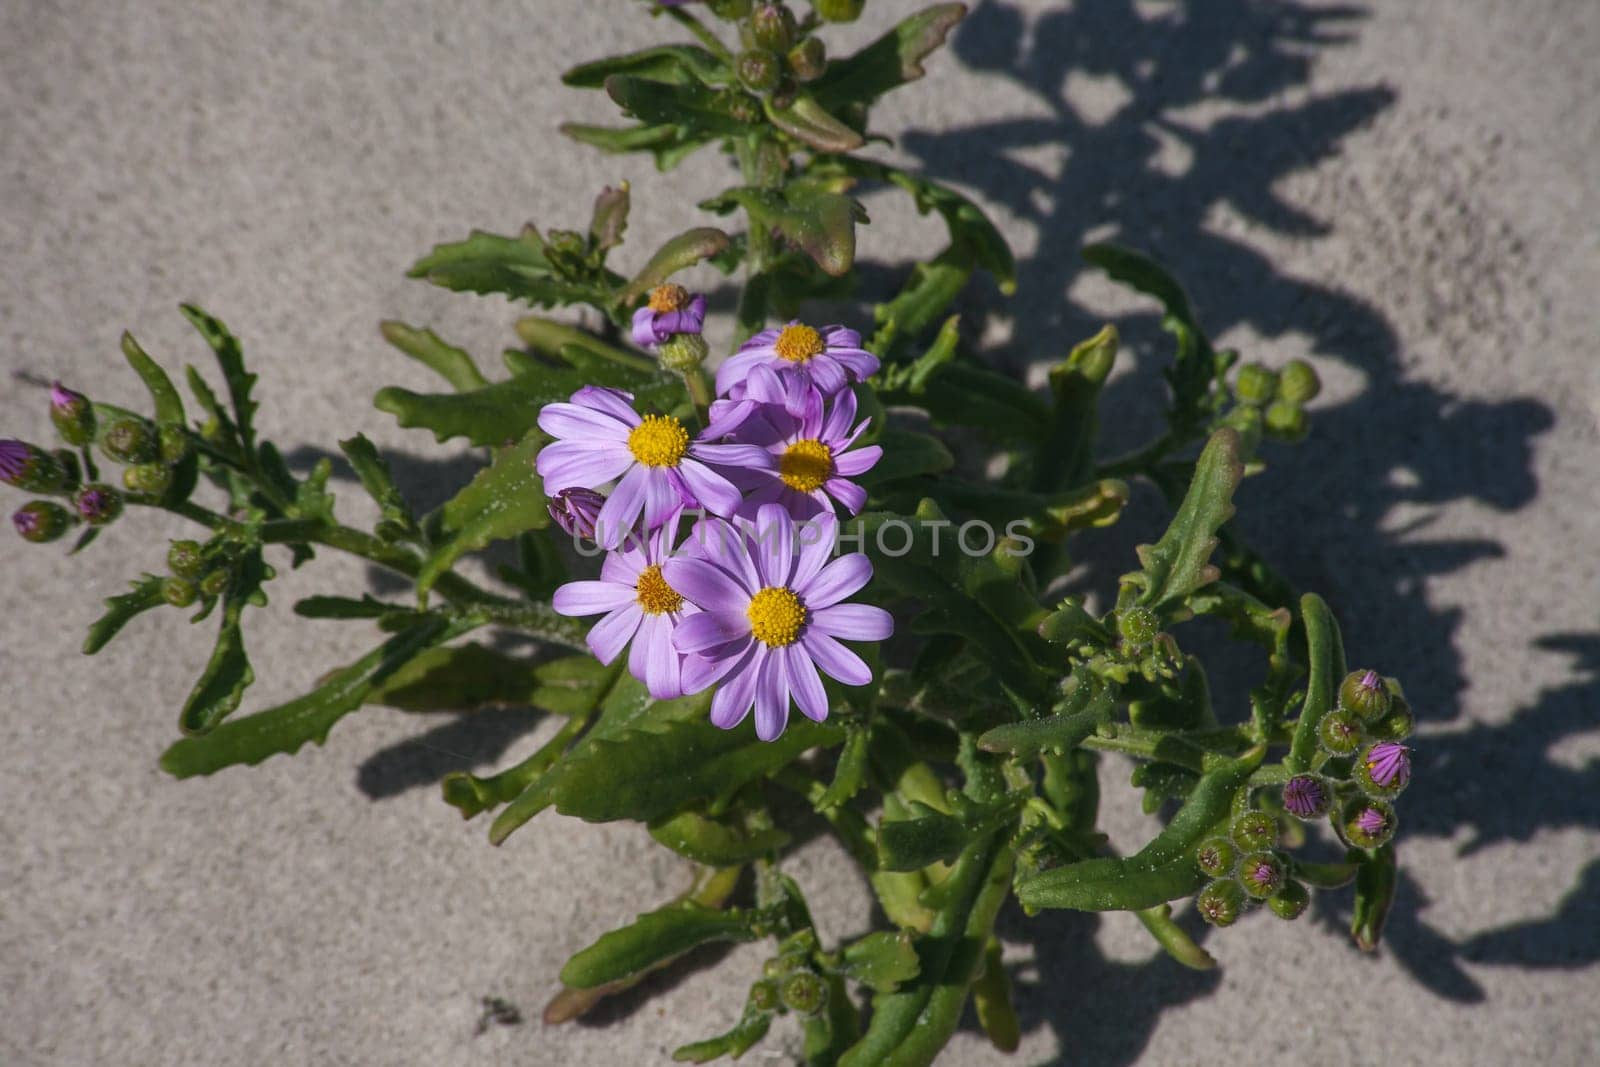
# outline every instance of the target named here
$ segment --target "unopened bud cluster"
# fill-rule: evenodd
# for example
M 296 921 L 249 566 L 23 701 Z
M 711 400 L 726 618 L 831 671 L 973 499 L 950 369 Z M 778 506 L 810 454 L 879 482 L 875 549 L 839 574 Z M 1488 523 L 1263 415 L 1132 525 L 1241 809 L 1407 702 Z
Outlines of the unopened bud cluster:
M 1196 896 L 1196 909 L 1208 924 L 1221 927 L 1233 924 L 1249 907 L 1264 903 L 1278 916 L 1291 920 L 1303 912 L 1310 896 L 1306 888 L 1290 878 L 1291 863 L 1279 849 L 1280 835 L 1277 817 L 1263 810 L 1247 810 L 1233 817 L 1226 836 L 1211 837 L 1200 844 L 1194 856 L 1201 873 L 1211 879 Z
M 1247 363 L 1239 369 L 1233 388 L 1236 405 L 1225 421 L 1253 442 L 1263 433 L 1290 441 L 1300 440 L 1307 431 L 1307 418 L 1303 407 L 1320 392 L 1320 382 L 1314 369 L 1306 361 L 1295 359 L 1276 372 L 1261 364 Z
M 795 98 L 798 85 L 816 80 L 827 70 L 826 48 L 821 40 L 809 35 L 787 4 L 780 2 L 751 2 L 747 0 L 713 0 L 710 6 L 713 14 L 737 24 L 744 51 L 735 59 L 735 72 L 741 86 L 752 93 L 771 98 L 779 106 L 785 106 Z M 848 21 L 860 13 L 861 1 L 823 4 L 817 8 L 824 19 L 830 21 Z
M 1398 825 L 1392 802 L 1408 785 L 1412 774 L 1411 749 L 1402 742 L 1412 733 L 1414 717 L 1397 683 L 1367 669 L 1350 672 L 1339 685 L 1336 707 L 1326 712 L 1316 726 L 1321 750 L 1312 773 L 1294 775 L 1282 789 L 1283 808 L 1301 820 L 1311 820 L 1329 816 L 1341 837 L 1351 846 L 1366 849 L 1377 848 L 1392 838 Z

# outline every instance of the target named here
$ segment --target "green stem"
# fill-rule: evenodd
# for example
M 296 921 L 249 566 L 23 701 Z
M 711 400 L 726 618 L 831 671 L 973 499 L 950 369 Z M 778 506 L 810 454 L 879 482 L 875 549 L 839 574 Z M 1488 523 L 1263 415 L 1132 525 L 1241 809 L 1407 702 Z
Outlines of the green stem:
M 664 10 L 666 15 L 676 21 L 703 44 L 712 52 L 725 62 L 731 63 L 734 57 L 710 28 L 701 23 L 693 14 L 677 8 Z
M 715 390 L 710 375 L 703 366 L 695 366 L 684 371 L 683 375 L 689 396 L 696 410 L 702 426 L 709 425 L 709 409 L 715 398 Z
M 1151 443 L 1135 451 L 1096 467 L 1095 478 L 1118 478 L 1123 479 L 1142 474 L 1148 475 L 1151 469 L 1169 454 L 1181 447 L 1185 442 L 1179 439 L 1169 430 Z

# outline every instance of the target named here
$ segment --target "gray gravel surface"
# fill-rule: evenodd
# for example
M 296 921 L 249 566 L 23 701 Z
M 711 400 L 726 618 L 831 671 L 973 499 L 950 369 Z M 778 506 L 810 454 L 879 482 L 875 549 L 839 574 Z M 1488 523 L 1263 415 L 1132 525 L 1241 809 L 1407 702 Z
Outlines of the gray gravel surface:
M 1225 968 L 1195 975 L 1157 956 L 1131 918 L 1004 918 L 1026 1036 L 1015 1062 L 1576 1064 L 1600 1061 L 1600 730 L 1600 615 L 1594 602 L 1600 542 L 1600 310 L 1600 6 L 1589 0 L 1387 0 L 1384 4 L 1110 1 L 980 5 L 925 83 L 895 96 L 878 117 L 899 158 L 970 190 L 991 208 L 1020 254 L 1024 281 L 1009 303 L 981 286 L 964 307 L 996 359 L 1017 365 L 1050 357 L 1113 317 L 1139 352 L 1109 394 L 1107 448 L 1136 443 L 1159 409 L 1160 339 L 1147 309 L 1079 270 L 1077 247 L 1105 235 L 1152 250 L 1188 283 L 1208 328 L 1255 360 L 1313 359 L 1327 384 L 1309 441 L 1245 487 L 1244 526 L 1297 583 L 1329 593 L 1355 659 L 1403 676 L 1423 719 L 1417 780 L 1402 805 L 1406 879 L 1386 947 L 1367 958 L 1346 943 L 1342 894 L 1293 926 L 1260 917 L 1207 941 Z M 683 869 L 636 830 L 543 816 L 498 850 L 437 799 L 446 770 L 505 765 L 551 728 L 515 711 L 467 722 L 371 710 L 342 723 L 325 748 L 180 785 L 155 768 L 207 641 L 172 612 L 144 618 L 96 660 L 76 652 L 99 601 L 160 560 L 175 526 L 141 515 L 78 558 L 0 538 L 5 608 L 0 623 L 0 1061 L 22 1064 L 478 1063 L 646 1064 L 733 1021 L 760 954 L 754 947 L 651 984 L 579 1025 L 543 1029 L 536 1018 L 567 955 L 683 885 Z M 430 383 L 376 337 L 381 317 L 429 324 L 492 361 L 517 311 L 499 301 L 443 294 L 402 275 L 420 251 L 471 229 L 581 223 L 600 184 L 634 180 L 633 252 L 701 219 L 691 203 L 730 178 L 709 153 L 668 176 L 564 142 L 560 119 L 608 120 L 609 102 L 558 85 L 568 63 L 651 41 L 666 28 L 619 0 L 486 3 L 15 2 L 0 7 L 0 427 L 45 438 L 44 395 L 25 380 L 60 378 L 108 401 L 138 399 L 116 345 L 125 326 L 170 365 L 209 359 L 174 307 L 193 299 L 228 321 L 261 375 L 262 425 L 302 468 L 355 428 L 392 450 L 404 481 L 435 502 L 476 460 L 400 430 L 368 404 L 378 385 Z M 332 558 L 283 579 L 250 630 L 257 708 L 293 695 L 372 640 L 360 627 L 294 619 L 287 607 L 326 580 L 354 592 L 375 580 L 355 563 Z M 864 889 L 826 846 L 809 845 L 793 866 L 833 938 L 861 929 L 870 916 Z M 863 244 L 870 282 L 938 246 L 937 226 L 878 196 Z M 1150 499 L 1121 528 L 1084 545 L 1114 575 L 1130 540 L 1152 528 Z M 1130 844 L 1150 830 L 1125 795 L 1107 813 L 1116 839 Z M 969 1028 L 949 1048 L 949 1063 L 1005 1063 Z M 528 1022 L 477 1029 L 485 996 L 516 1004 Z M 1234 707 L 1253 663 L 1215 677 Z M 783 1024 L 757 1058 L 793 1051 L 797 1032 Z M 874 0 L 869 24 L 914 5 Z M 1125 791 L 1124 766 L 1107 764 L 1107 789 Z

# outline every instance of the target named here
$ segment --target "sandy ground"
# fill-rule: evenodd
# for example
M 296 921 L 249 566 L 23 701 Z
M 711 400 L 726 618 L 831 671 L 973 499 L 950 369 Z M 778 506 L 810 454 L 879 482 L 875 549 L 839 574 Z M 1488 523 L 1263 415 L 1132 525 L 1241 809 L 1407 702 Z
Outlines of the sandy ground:
M 1403 803 L 1406 880 L 1385 950 L 1363 958 L 1342 937 L 1342 894 L 1293 927 L 1262 917 L 1206 942 L 1226 966 L 1202 976 L 1157 957 L 1126 917 L 1005 917 L 1027 1036 L 1014 1062 L 1567 1064 L 1600 1060 L 1600 679 L 1597 590 L 1600 229 L 1600 6 L 1589 0 L 1394 0 L 1378 3 L 981 4 L 926 86 L 898 96 L 879 118 L 903 158 L 971 190 L 993 209 L 1023 260 L 1022 290 L 1008 306 L 981 290 L 968 305 L 1000 360 L 1055 356 L 1111 316 L 1146 350 L 1112 391 L 1107 447 L 1137 441 L 1159 401 L 1149 309 L 1080 274 L 1075 249 L 1106 234 L 1156 252 L 1188 282 L 1209 328 L 1253 359 L 1313 358 L 1328 384 L 1310 442 L 1246 487 L 1244 525 L 1299 584 L 1330 593 L 1354 658 L 1403 676 L 1423 719 L 1417 781 Z M 159 561 L 174 527 L 144 516 L 120 525 L 81 559 L 0 538 L 6 609 L 0 616 L 0 1061 L 22 1064 L 478 1063 L 643 1064 L 732 1022 L 761 954 L 752 948 L 623 998 L 582 1025 L 547 1030 L 534 1020 L 568 954 L 682 884 L 682 868 L 637 831 L 543 816 L 499 851 L 437 799 L 446 770 L 509 764 L 550 726 L 512 711 L 468 723 L 371 710 L 343 723 L 325 748 L 198 782 L 172 783 L 154 766 L 209 640 L 168 612 L 143 619 L 97 660 L 76 655 L 99 600 Z M 116 347 L 125 326 L 171 365 L 208 358 L 174 307 L 194 299 L 231 323 L 261 375 L 262 425 L 302 466 L 357 427 L 395 452 L 404 479 L 433 501 L 472 461 L 397 430 L 368 400 L 382 383 L 429 384 L 375 335 L 385 316 L 431 325 L 492 360 L 516 311 L 403 279 L 414 256 L 473 227 L 579 224 L 601 183 L 634 179 L 636 248 L 700 220 L 687 204 L 728 177 L 708 154 L 669 176 L 567 144 L 554 131 L 560 118 L 608 119 L 609 103 L 558 86 L 561 68 L 662 32 L 618 0 L 484 3 L 17 2 L 0 7 L 0 423 L 10 434 L 45 437 L 44 396 L 19 376 L 57 377 L 113 402 L 138 399 Z M 287 607 L 314 586 L 305 572 L 276 582 L 273 609 L 253 619 L 254 708 L 289 697 L 372 640 L 362 627 L 294 620 Z M 867 922 L 864 892 L 826 848 L 810 847 L 793 866 L 836 938 Z M 863 254 L 886 265 L 932 250 L 938 230 L 879 197 Z M 531 1021 L 475 1033 L 484 996 L 515 1003 Z M 950 1046 L 949 1063 L 1007 1063 L 968 1029 Z M 311 570 L 353 592 L 369 581 L 359 565 L 327 559 Z M 1126 797 L 1107 816 L 1120 841 L 1149 832 Z M 758 1057 L 795 1047 L 787 1024 Z M 913 6 L 874 0 L 874 21 Z

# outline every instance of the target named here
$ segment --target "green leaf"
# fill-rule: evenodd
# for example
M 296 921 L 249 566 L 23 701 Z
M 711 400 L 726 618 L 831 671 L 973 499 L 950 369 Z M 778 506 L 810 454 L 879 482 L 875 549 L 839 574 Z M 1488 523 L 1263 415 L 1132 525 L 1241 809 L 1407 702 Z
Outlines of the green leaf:
M 891 427 L 883 430 L 874 443 L 883 447 L 883 455 L 875 465 L 856 479 L 865 486 L 870 487 L 905 478 L 942 473 L 954 467 L 954 458 L 947 447 L 939 439 L 926 435 Z
M 854 223 L 867 221 L 864 208 L 853 198 L 817 184 L 793 182 L 782 192 L 738 186 L 701 203 L 701 208 L 723 214 L 742 206 L 751 216 L 753 225 L 776 230 L 784 239 L 805 253 L 826 273 L 835 277 L 846 275 L 853 265 L 855 250 Z
M 1116 689 L 1110 686 L 1098 685 L 1088 706 L 1076 712 L 998 726 L 987 731 L 978 738 L 978 745 L 986 751 L 1008 753 L 1017 758 L 1027 758 L 1048 750 L 1059 754 L 1073 749 L 1093 732 L 1097 726 L 1109 720 L 1116 707 Z
M 701 261 L 715 257 L 725 251 L 731 243 L 727 234 L 713 227 L 699 227 L 687 231 L 669 240 L 661 246 L 646 265 L 617 296 L 618 302 L 625 306 L 630 305 L 650 290 L 664 282 L 672 275 Z
M 132 583 L 133 591 L 105 599 L 106 612 L 90 626 L 82 650 L 84 655 L 94 655 L 109 643 L 133 617 L 165 604 L 162 588 L 165 580 L 162 576 L 146 575 Z
M 211 347 L 224 377 L 233 410 L 233 421 L 243 450 L 248 454 L 254 453 L 255 441 L 253 418 L 258 405 L 251 399 L 250 394 L 258 376 L 246 372 L 239 343 L 223 324 L 196 306 L 184 304 L 179 309 Z
M 911 932 L 906 930 L 892 931 L 876 931 L 842 948 L 840 970 L 844 975 L 879 993 L 889 993 L 899 985 L 916 977 L 919 971 L 920 964 Z
M 645 125 L 618 128 L 566 122 L 559 127 L 561 132 L 575 140 L 611 153 L 650 151 L 656 158 L 657 168 L 664 172 L 670 170 L 690 154 L 712 140 L 709 134 L 698 134 L 678 126 L 668 125 Z
M 161 768 L 178 779 L 209 774 L 236 764 L 254 765 L 275 754 L 296 752 L 306 741 L 322 744 L 333 726 L 347 714 L 360 707 L 370 689 L 423 650 L 473 629 L 478 623 L 461 621 L 450 623 L 430 617 L 422 623 L 395 636 L 306 695 L 282 705 L 223 723 L 207 734 L 185 738 L 170 746 L 160 759 Z
M 405 354 L 429 367 L 442 377 L 458 391 L 463 392 L 483 387 L 488 383 L 469 354 L 464 350 L 448 344 L 429 329 L 419 329 L 394 320 L 380 322 L 380 331 L 385 340 Z
M 652 822 L 648 832 L 657 842 L 696 862 L 718 867 L 738 866 L 771 856 L 790 842 L 792 836 L 780 829 L 770 828 L 751 831 L 723 820 L 714 819 L 695 810 L 685 810 Z
M 1049 369 L 1049 381 L 1054 400 L 1050 430 L 1034 453 L 1033 488 L 1040 490 L 1061 489 L 1084 483 L 1092 477 L 1094 468 L 1094 449 L 1098 428 L 1098 404 L 1100 392 L 1114 365 L 1118 348 L 1118 334 L 1114 327 L 1107 325 L 1094 336 L 1076 345 L 1065 360 Z
M 379 531 L 381 537 L 386 531 L 381 523 L 389 523 L 393 531 L 401 535 L 410 535 L 416 531 L 415 518 L 407 501 L 394 484 L 389 466 L 371 442 L 360 433 L 353 437 L 339 442 L 340 448 L 355 472 L 361 485 L 379 507 L 382 518 Z
M 460 436 L 477 445 L 498 445 L 522 439 L 536 424 L 539 411 L 546 403 L 564 401 L 585 384 L 605 385 L 633 392 L 638 403 L 670 412 L 684 402 L 682 381 L 659 374 L 646 376 L 617 364 L 603 369 L 591 367 L 582 371 L 569 367 L 550 367 L 538 375 L 527 374 L 465 393 L 421 394 L 392 386 L 379 391 L 374 400 L 375 407 L 395 416 L 402 427 L 430 429 L 440 442 Z
M 1071 908 L 1081 910 L 1143 910 L 1195 892 L 1203 879 L 1193 860 L 1193 848 L 1229 815 L 1234 795 L 1265 757 L 1266 745 L 1261 745 L 1205 774 L 1189 798 L 1164 831 L 1131 858 L 1092 858 L 1024 878 L 1016 887 L 1017 898 L 1030 913 L 1042 908 Z
M 732 1030 L 716 1037 L 683 1045 L 672 1052 L 672 1059 L 677 1062 L 703 1063 L 710 1062 L 725 1056 L 738 1058 L 765 1037 L 771 1026 L 771 1015 L 747 1004 L 744 1014 Z
M 626 228 L 631 205 L 630 188 L 628 181 L 624 181 L 616 188 L 607 186 L 597 195 L 592 212 L 589 234 L 593 247 L 603 254 L 622 243 Z
M 982 971 L 973 986 L 974 1007 L 980 1026 L 995 1048 L 1003 1052 L 1015 1052 L 1020 1043 L 1020 1025 L 1012 999 L 1011 984 L 1005 970 L 1000 942 L 992 936 L 986 947 Z
M 680 44 L 655 47 L 574 66 L 562 75 L 562 83 L 579 88 L 603 88 L 608 77 L 615 74 L 629 75 L 635 78 L 671 85 L 699 84 L 713 86 L 724 86 L 732 80 L 732 73 L 724 63 L 709 51 L 697 46 Z
M 742 94 L 721 93 L 696 83 L 668 84 L 639 77 L 617 74 L 603 79 L 604 90 L 623 111 L 647 125 L 679 126 L 699 134 L 740 137 L 750 133 L 753 127 L 746 112 L 748 101 Z
M 1218 366 L 1217 357 L 1193 313 L 1189 300 L 1176 281 L 1152 260 L 1138 252 L 1109 244 L 1095 244 L 1084 248 L 1083 256 L 1091 264 L 1105 270 L 1111 278 L 1158 300 L 1165 308 L 1161 326 L 1176 337 L 1178 351 L 1174 364 L 1163 372 L 1173 392 L 1172 420 L 1175 426 L 1191 425 L 1201 416 Z
M 870 344 L 874 351 L 887 355 L 898 340 L 915 338 L 945 314 L 971 279 L 976 263 L 973 250 L 965 244 L 945 249 L 929 261 L 914 265 L 910 275 L 898 294 L 887 303 L 874 306 L 874 320 L 880 325 Z
M 826 108 L 834 112 L 848 105 L 870 105 L 883 95 L 924 75 L 922 60 L 942 45 L 950 31 L 966 12 L 964 3 L 944 3 L 932 6 L 902 21 L 886 34 L 854 55 L 832 61 L 821 78 L 812 84 L 812 92 Z
M 382 684 L 374 686 L 363 702 L 411 711 L 469 711 L 492 706 L 536 706 L 539 687 L 536 666 L 526 661 L 508 656 L 475 642 L 427 650 L 388 677 Z
M 1039 440 L 1049 431 L 1051 411 L 1041 398 L 1016 381 L 972 363 L 958 360 L 944 364 L 929 374 L 921 393 L 900 395 L 890 390 L 879 397 L 886 405 L 907 404 L 926 409 L 936 426 L 966 426 L 981 430 L 988 436 L 1002 443 L 1027 443 Z
M 245 651 L 241 625 L 243 610 L 248 605 L 264 606 L 265 598 L 260 586 L 271 576 L 271 570 L 263 563 L 259 546 L 247 551 L 238 562 L 222 599 L 221 621 L 213 653 L 180 713 L 179 728 L 184 734 L 205 734 L 238 708 L 244 691 L 254 680 L 254 673 Z
M 817 811 L 826 811 L 843 805 L 856 795 L 866 783 L 869 760 L 870 732 L 864 728 L 848 728 L 831 783 L 815 800 L 814 806 Z
M 1361 862 L 1356 878 L 1356 886 L 1351 931 L 1358 947 L 1366 951 L 1376 951 L 1391 908 L 1398 881 L 1398 873 L 1394 847 L 1391 843 L 1384 845 Z
M 1244 474 L 1239 455 L 1239 437 L 1235 431 L 1225 428 L 1213 433 L 1198 461 L 1188 492 L 1163 537 L 1154 545 L 1140 545 L 1137 550 L 1143 570 L 1123 577 L 1124 590 L 1139 589 L 1138 602 L 1152 608 L 1170 611 L 1178 601 L 1218 578 L 1218 568 L 1209 562 L 1217 544 L 1216 532 L 1234 513 L 1232 496 Z
M 515 239 L 474 230 L 465 241 L 439 245 L 412 267 L 408 274 L 451 290 L 502 295 L 540 307 L 564 306 L 573 303 L 590 303 L 604 308 L 611 300 L 613 287 L 598 281 L 578 281 L 565 277 L 547 254 L 546 246 L 535 228 L 529 224 Z
M 186 418 L 181 398 L 168 375 L 141 347 L 129 332 L 124 332 L 121 339 L 121 346 L 126 359 L 145 384 L 152 397 L 156 421 L 163 424 L 186 425 Z
M 1003 292 L 1009 294 L 1015 291 L 1015 259 L 1003 235 L 977 204 L 959 192 L 925 177 L 872 161 L 852 157 L 839 161 L 840 168 L 852 175 L 893 184 L 910 194 L 920 215 L 936 210 L 947 227 L 952 247 L 968 250 L 972 262 L 990 272 Z
M 1292 774 L 1306 771 L 1317 752 L 1317 726 L 1321 718 L 1336 705 L 1338 687 L 1347 673 L 1344 649 L 1337 621 L 1323 599 L 1315 594 L 1307 593 L 1300 600 L 1301 615 L 1306 635 L 1309 673 L 1305 697 L 1289 752 L 1284 759 L 1285 766 Z
M 878 840 L 879 869 L 889 871 L 912 871 L 955 859 L 974 840 L 990 833 L 1015 816 L 1019 800 L 1009 797 L 992 804 L 977 804 L 957 794 L 955 815 L 946 814 L 916 801 L 909 802 L 906 809 L 913 817 L 900 819 L 885 818 L 879 827 Z
M 859 132 L 836 118 L 812 96 L 802 91 L 786 106 L 780 107 L 773 104 L 770 98 L 763 101 L 767 117 L 776 128 L 821 153 L 841 153 L 851 151 L 862 146 L 864 139 Z
M 603 935 L 592 945 L 574 955 L 562 969 L 560 978 L 567 985 L 579 989 L 592 988 L 627 978 L 703 944 L 721 941 L 747 941 L 755 939 L 750 917 L 743 912 L 722 910 L 686 902 L 670 904 L 658 910 L 642 914 L 631 924 Z
M 470 483 L 440 509 L 438 527 L 433 540 L 436 547 L 423 562 L 416 584 L 419 603 L 426 607 L 428 594 L 435 582 L 466 553 L 483 549 L 493 541 L 512 538 L 526 531 L 547 527 L 551 521 L 541 480 L 535 468 L 535 456 L 546 439 L 542 432 L 534 429 L 517 445 L 499 451 L 490 465 L 479 472 Z
M 409 609 L 373 598 L 369 593 L 359 599 L 328 595 L 315 595 L 301 599 L 294 606 L 294 613 L 304 618 L 325 619 L 378 619 L 396 613 L 408 613 Z

